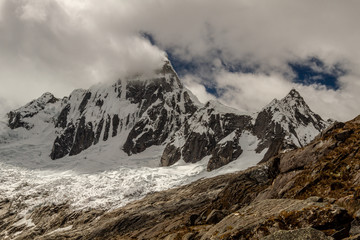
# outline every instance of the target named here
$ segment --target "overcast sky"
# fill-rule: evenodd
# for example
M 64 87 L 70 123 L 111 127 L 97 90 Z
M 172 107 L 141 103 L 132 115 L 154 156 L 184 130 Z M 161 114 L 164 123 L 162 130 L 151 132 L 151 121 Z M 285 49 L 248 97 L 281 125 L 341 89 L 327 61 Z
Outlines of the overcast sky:
M 0 112 L 22 105 L 48 91 L 59 97 L 69 95 L 74 88 L 86 88 L 98 82 L 113 81 L 125 75 L 141 71 L 145 72 L 160 66 L 165 56 L 169 56 L 185 84 L 202 101 L 217 98 L 223 103 L 245 111 L 256 111 L 275 98 L 283 98 L 293 87 L 298 90 L 313 110 L 325 118 L 348 120 L 360 114 L 360 33 L 358 29 L 360 1 L 304 0 L 300 1 L 280 0 L 91 0 L 0 0 Z

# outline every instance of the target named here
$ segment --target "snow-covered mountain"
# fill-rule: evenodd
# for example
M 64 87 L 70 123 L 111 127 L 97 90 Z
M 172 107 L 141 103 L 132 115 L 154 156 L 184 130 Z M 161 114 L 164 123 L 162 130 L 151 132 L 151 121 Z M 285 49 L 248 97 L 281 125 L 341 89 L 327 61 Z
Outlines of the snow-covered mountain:
M 275 100 L 257 113 L 247 114 L 225 106 L 215 100 L 202 105 L 191 92 L 184 87 L 170 63 L 166 62 L 163 67 L 150 76 L 137 76 L 110 83 L 96 85 L 87 90 L 75 90 L 67 97 L 59 99 L 48 93 L 18 109 L 9 112 L 6 121 L 0 120 L 0 201 L 5 200 L 17 205 L 21 216 L 19 220 L 27 222 L 33 209 L 40 205 L 67 203 L 76 209 L 91 208 L 109 209 L 122 206 L 151 192 L 159 191 L 186 184 L 197 180 L 245 169 L 267 160 L 280 151 L 303 146 L 329 124 L 311 111 L 299 94 L 293 89 L 283 100 Z
M 41 123 L 46 122 L 50 122 L 54 115 L 57 110 L 58 106 L 59 99 L 55 98 L 52 93 L 45 93 L 37 99 L 32 101 L 24 106 L 14 111 L 9 112 L 8 115 L 9 120 L 7 125 L 12 129 L 22 127 L 28 130 L 32 129 L 34 126 L 38 127 Z
M 294 89 L 284 98 L 280 100 L 275 99 L 258 113 L 254 114 L 245 114 L 231 108 L 227 107 L 216 101 L 211 101 L 203 105 L 184 87 L 168 60 L 161 69 L 157 70 L 150 76 L 136 76 L 131 78 L 119 80 L 112 84 L 102 84 L 94 86 L 87 90 L 79 89 L 72 92 L 69 97 L 60 100 L 48 93 L 20 108 L 9 113 L 9 127 L 13 129 L 18 128 L 24 128 L 31 132 L 33 128 L 53 128 L 54 138 L 50 156 L 53 160 L 68 156 L 76 155 L 89 148 L 95 148 L 99 142 L 105 142 L 111 139 L 116 139 L 117 145 L 128 155 L 138 154 L 153 146 L 162 146 L 163 152 L 159 163 L 163 166 L 169 166 L 181 160 L 187 163 L 196 163 L 208 157 L 207 169 L 210 171 L 223 166 L 237 159 L 246 151 L 254 151 L 263 162 L 281 151 L 304 146 L 330 124 L 322 120 L 320 116 L 312 112 L 298 92 Z
M 55 140 L 51 154 L 51 159 L 57 159 L 69 154 L 70 156 L 78 154 L 91 146 L 103 141 L 116 137 L 120 142 L 124 151 L 129 155 L 141 152 L 153 145 L 161 145 L 170 136 L 179 129 L 186 119 L 192 115 L 197 109 L 196 99 L 190 97 L 190 93 L 185 89 L 168 61 L 162 69 L 157 71 L 153 76 L 121 80 L 109 86 L 95 86 L 87 90 L 76 90 L 67 98 L 63 99 L 62 104 L 63 108 L 55 121 L 55 126 L 59 133 Z
M 253 128 L 253 133 L 261 140 L 256 151 L 260 153 L 264 149 L 268 149 L 262 161 L 265 161 L 278 152 L 305 146 L 310 142 L 323 130 L 331 124 L 331 121 L 325 121 L 317 114 L 311 111 L 311 110 L 304 100 L 296 90 L 292 89 L 287 96 L 280 100 L 275 99 L 261 110 L 257 115 Z
M 236 160 L 243 152 L 243 148 L 247 148 L 248 141 L 241 141 L 246 136 L 251 136 L 256 139 L 256 147 L 253 151 L 263 156 L 262 161 L 266 161 L 280 151 L 291 149 L 304 146 L 316 137 L 323 130 L 330 124 L 312 111 L 297 91 L 293 89 L 287 96 L 280 100 L 275 99 L 257 114 L 247 115 L 222 105 L 215 101 L 209 102 L 195 113 L 192 117 L 187 120 L 183 126 L 174 136 L 166 147 L 162 157 L 162 165 L 170 165 L 182 158 L 186 162 L 196 162 L 209 155 L 211 156 L 207 167 L 208 170 L 213 170 L 227 164 L 232 161 Z

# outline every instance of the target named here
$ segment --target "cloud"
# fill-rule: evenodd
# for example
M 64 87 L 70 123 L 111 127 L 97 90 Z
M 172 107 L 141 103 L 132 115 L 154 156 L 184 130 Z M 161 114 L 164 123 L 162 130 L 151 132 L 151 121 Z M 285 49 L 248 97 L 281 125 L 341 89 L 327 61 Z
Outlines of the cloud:
M 354 76 L 348 76 L 341 80 L 351 83 L 345 86 L 340 90 L 329 89 L 322 85 L 314 85 L 306 86 L 291 82 L 279 75 L 272 75 L 245 73 L 231 73 L 224 71 L 216 75 L 216 81 L 218 88 L 222 90 L 222 94 L 217 99 L 224 104 L 238 109 L 242 111 L 250 113 L 258 111 L 270 102 L 273 98 L 281 99 L 293 88 L 297 89 L 304 98 L 306 102 L 314 112 L 318 113 L 325 119 L 331 118 L 342 121 L 348 120 L 356 116 L 360 113 L 360 109 L 358 104 L 359 100 L 357 96 L 360 90 L 359 85 L 358 77 Z M 190 90 L 196 92 L 196 85 L 189 83 L 190 79 L 196 79 L 195 78 L 188 78 L 188 84 Z M 206 97 L 207 101 L 212 97 Z
M 193 75 L 187 75 L 181 79 L 185 87 L 189 89 L 198 99 L 200 102 L 205 103 L 208 101 L 213 100 L 217 99 L 216 98 L 215 96 L 207 92 L 207 91 L 205 87 L 201 82 L 203 81 L 197 77 Z
M 274 97 L 281 98 L 293 87 L 297 87 L 312 108 L 325 116 L 345 120 L 349 119 L 360 113 L 359 97 L 360 55 L 360 32 L 355 30 L 358 28 L 360 2 L 353 0 L 342 2 L 334 0 L 323 1 L 253 0 L 121 0 L 103 0 L 100 5 L 97 0 L 45 0 L 41 1 L 19 0 L 2 0 L 0 4 L 0 84 L 5 87 L 0 88 L 0 96 L 22 103 L 39 96 L 45 91 L 53 92 L 59 96 L 66 95 L 76 88 L 81 87 L 85 88 L 100 81 L 111 81 L 119 77 L 139 71 L 148 71 L 160 65 L 164 55 L 164 49 L 175 57 L 197 67 L 198 72 L 185 73 L 184 83 L 204 101 L 212 98 L 203 85 L 214 87 L 220 91 L 220 101 L 245 111 L 256 111 Z M 338 78 L 338 91 L 329 90 L 317 84 L 305 86 L 291 82 L 296 74 L 288 63 L 302 63 L 313 56 L 320 59 L 325 66 L 309 65 L 314 71 L 329 73 L 333 71 L 335 66 L 342 66 L 347 72 Z M 151 34 L 155 40 L 157 46 L 152 45 L 147 39 L 140 35 L 145 32 Z M 229 66 L 242 66 L 240 68 L 230 69 Z M 243 69 L 252 69 L 251 73 Z
M 232 73 L 225 67 L 211 73 L 217 87 L 226 89 L 221 100 L 237 108 L 256 111 L 258 107 L 272 97 L 282 97 L 292 87 L 297 87 L 309 102 L 311 106 L 325 117 L 331 117 L 341 120 L 347 120 L 359 114 L 360 106 L 355 102 L 360 100 L 359 93 L 360 59 L 360 51 L 358 44 L 360 37 L 360 33 L 356 31 L 359 18 L 357 10 L 360 6 L 359 1 L 348 1 L 344 4 L 337 1 L 327 1 L 326 5 L 321 1 L 304 1 L 298 2 L 282 0 L 264 1 L 209 1 L 154 1 L 159 4 L 144 4 L 147 14 L 140 8 L 139 12 L 141 16 L 137 21 L 144 30 L 151 33 L 159 46 L 170 51 L 177 57 L 189 62 L 212 65 L 215 51 L 225 64 L 235 63 L 240 65 L 244 68 L 254 69 L 254 75 L 248 75 L 240 73 Z M 346 69 L 346 75 L 338 78 L 339 91 L 328 90 L 315 83 L 307 87 L 292 83 L 294 72 L 289 63 L 301 63 L 313 57 L 320 59 L 324 65 L 321 69 L 314 64 L 310 66 L 314 71 L 318 71 L 324 74 L 331 73 L 337 65 Z M 202 77 L 202 73 L 193 75 Z M 210 84 L 203 80 L 201 84 Z
M 259 110 L 275 98 L 281 98 L 287 94 L 292 87 L 292 84 L 284 79 L 279 75 L 274 75 L 270 76 L 262 74 L 250 74 L 222 72 L 216 76 L 217 85 L 224 91 L 220 98 L 224 103 L 233 107 L 238 108 L 243 111 L 248 112 Z
M 0 122 L 3 121 L 7 122 L 6 121 L 6 114 L 11 110 L 14 105 L 12 104 L 7 100 L 1 97 L 0 98 Z M 0 127 L 1 129 L 1 125 Z
M 106 13 L 99 14 L 94 9 L 94 3 L 86 5 L 74 5 L 69 1 L 54 1 L 4 0 L 1 6 L 0 37 L 0 84 L 5 87 L 0 88 L 0 96 L 18 101 L 19 105 L 39 96 L 45 91 L 49 91 L 60 97 L 67 95 L 75 88 L 87 88 L 91 85 L 103 81 L 114 81 L 123 76 L 140 72 L 146 72 L 161 67 L 165 52 L 150 44 L 148 40 L 140 36 L 138 32 L 132 32 L 115 24 L 108 26 Z

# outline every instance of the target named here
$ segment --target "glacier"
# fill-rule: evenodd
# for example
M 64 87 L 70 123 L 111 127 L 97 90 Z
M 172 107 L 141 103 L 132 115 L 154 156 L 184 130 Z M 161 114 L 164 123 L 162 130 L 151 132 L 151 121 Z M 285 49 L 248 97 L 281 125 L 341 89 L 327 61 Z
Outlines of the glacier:
M 196 163 L 187 163 L 180 161 L 172 166 L 164 167 L 159 166 L 160 159 L 165 146 L 153 146 L 143 152 L 129 156 L 120 149 L 118 139 L 110 139 L 106 142 L 99 143 L 96 148 L 89 148 L 77 155 L 69 156 L 53 161 L 49 157 L 53 138 L 51 134 L 36 134 L 30 137 L 26 137 L 27 131 L 21 128 L 13 130 L 9 129 L 4 116 L 0 123 L 0 167 L 1 171 L 0 178 L 0 196 L 11 200 L 16 204 L 24 204 L 29 212 L 38 205 L 68 203 L 76 209 L 92 208 L 111 209 L 123 206 L 132 201 L 139 199 L 152 192 L 164 190 L 189 183 L 202 178 L 206 178 L 245 169 L 255 165 L 262 159 L 263 154 L 256 154 L 254 150 L 258 140 L 250 134 L 244 134 L 241 140 L 249 147 L 244 152 L 239 159 L 209 173 L 206 169 L 209 156 Z M 52 132 L 50 128 L 44 131 Z

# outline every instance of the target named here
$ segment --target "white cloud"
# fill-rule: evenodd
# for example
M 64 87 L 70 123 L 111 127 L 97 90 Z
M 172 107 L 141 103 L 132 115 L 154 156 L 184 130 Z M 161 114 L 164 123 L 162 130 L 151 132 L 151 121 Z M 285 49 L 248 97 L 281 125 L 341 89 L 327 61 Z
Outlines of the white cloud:
M 259 110 L 275 98 L 282 98 L 290 91 L 293 85 L 279 75 L 269 75 L 259 74 L 231 73 L 223 71 L 216 76 L 216 81 L 219 87 L 225 90 L 220 99 L 226 104 L 232 107 L 238 108 L 243 111 L 252 112 Z
M 216 80 L 218 87 L 224 89 L 224 91 L 219 100 L 225 104 L 246 112 L 253 112 L 258 111 L 267 104 L 274 98 L 281 99 L 293 88 L 297 89 L 304 98 L 306 102 L 314 112 L 318 113 L 325 119 L 331 118 L 342 121 L 346 121 L 355 117 L 360 113 L 359 99 L 357 96 L 360 91 L 358 77 L 350 76 L 345 77 L 342 81 L 350 83 L 339 90 L 326 89 L 323 85 L 315 85 L 305 86 L 289 82 L 280 75 L 271 75 L 257 74 L 231 73 L 223 71 L 216 76 Z
M 191 75 L 187 75 L 181 79 L 185 87 L 191 91 L 198 99 L 200 102 L 205 103 L 208 101 L 213 100 L 214 100 L 217 98 L 213 95 L 209 94 L 206 90 L 205 86 L 202 84 L 201 83 L 201 79 L 198 78 L 198 77 Z
M 165 53 L 160 49 L 172 49 L 176 56 L 191 61 L 212 64 L 217 70 L 210 73 L 200 73 L 212 75 L 218 87 L 224 88 L 226 92 L 220 100 L 243 110 L 256 111 L 274 97 L 282 98 L 293 85 L 298 88 L 313 109 L 325 116 L 346 120 L 360 113 L 359 101 L 360 51 L 360 32 L 356 31 L 360 18 L 358 12 L 360 1 L 350 0 L 345 2 L 334 0 L 323 1 L 253 0 L 121 0 L 104 0 L 100 2 L 95 0 L 46 0 L 40 1 L 18 0 L 1 0 L 0 8 L 0 96 L 22 104 L 41 95 L 45 91 L 53 92 L 59 96 L 67 95 L 74 88 L 82 87 L 86 88 L 99 81 L 111 81 L 121 76 L 138 71 L 146 71 L 159 66 Z M 315 56 L 324 61 L 326 71 L 331 70 L 332 66 L 339 63 L 348 70 L 348 75 L 340 78 L 340 91 L 327 90 L 316 86 L 296 86 L 290 80 L 293 73 L 286 63 L 300 61 Z M 184 80 L 185 84 L 196 93 L 203 102 L 212 97 L 201 84 L 205 81 L 189 75 Z M 241 74 L 226 72 L 221 66 L 221 62 L 217 57 L 227 62 L 240 62 L 243 67 L 256 67 L 257 72 L 253 74 Z M 158 47 L 153 46 L 146 40 L 140 37 L 140 32 L 147 32 L 153 35 L 157 42 Z
M 18 13 L 20 17 L 20 19 L 34 21 L 42 22 L 46 20 L 48 14 L 47 9 L 50 3 L 48 0 L 38 1 L 32 1 L 26 0 L 28 1 L 23 1 L 24 3 L 20 9 L 18 9 Z
M 59 1 L 51 1 L 5 0 L 0 9 L 2 20 L 0 24 L 0 85 L 1 83 L 0 94 L 3 98 L 10 99 L 22 104 L 40 96 L 45 91 L 49 91 L 60 97 L 67 95 L 75 88 L 87 88 L 91 85 L 103 81 L 114 81 L 123 76 L 140 72 L 145 72 L 161 67 L 165 54 L 162 50 L 152 45 L 136 31 L 130 31 L 126 28 L 121 28 L 127 24 L 110 23 L 111 15 L 107 16 L 106 12 L 99 13 L 94 1 L 90 4 L 74 4 L 82 1 L 72 3 Z M 115 16 L 115 12 L 111 13 Z

